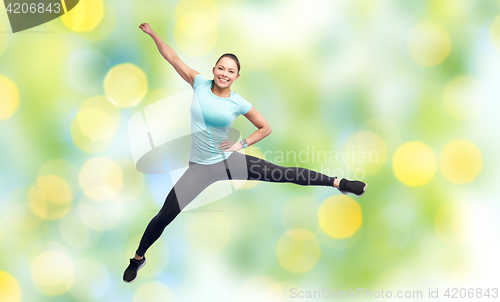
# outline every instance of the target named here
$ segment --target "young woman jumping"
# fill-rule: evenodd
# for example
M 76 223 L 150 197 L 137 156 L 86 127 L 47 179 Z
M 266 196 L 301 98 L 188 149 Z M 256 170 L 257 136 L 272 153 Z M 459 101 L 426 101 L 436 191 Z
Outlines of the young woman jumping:
M 123 278 L 124 282 L 133 282 L 137 276 L 137 272 L 146 264 L 145 252 L 160 236 L 167 225 L 171 223 L 180 212 L 206 188 L 214 182 L 233 179 L 248 180 L 256 180 L 269 182 L 292 183 L 305 186 L 324 186 L 337 188 L 344 194 L 350 193 L 360 196 L 365 192 L 367 185 L 360 181 L 351 181 L 328 176 L 308 169 L 297 167 L 283 167 L 253 156 L 236 152 L 260 141 L 271 133 L 271 128 L 265 118 L 247 101 L 229 88 L 239 78 L 240 64 L 236 56 L 228 53 L 221 55 L 212 71 L 214 76 L 213 80 L 207 80 L 200 74 L 187 66 L 167 44 L 163 42 L 146 22 L 138 27 L 153 38 L 161 54 L 173 67 L 183 79 L 193 87 L 195 96 L 191 108 L 192 143 L 188 168 L 172 188 L 159 212 L 149 223 L 141 239 L 135 255 L 126 269 Z M 243 115 L 258 129 L 247 138 L 237 142 L 228 141 L 228 133 L 233 122 L 239 115 Z

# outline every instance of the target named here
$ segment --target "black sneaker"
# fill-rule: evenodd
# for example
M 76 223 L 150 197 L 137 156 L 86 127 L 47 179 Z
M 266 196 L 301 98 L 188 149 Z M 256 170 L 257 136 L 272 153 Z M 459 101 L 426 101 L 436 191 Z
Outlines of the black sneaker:
M 358 196 L 362 196 L 365 193 L 367 186 L 364 182 L 358 181 L 350 181 L 343 178 L 340 182 L 338 190 L 343 194 L 345 195 L 349 193 L 351 193 Z
M 140 269 L 145 265 L 146 261 L 145 255 L 141 260 L 136 260 L 138 259 L 132 258 L 130 259 L 130 263 L 124 273 L 123 280 L 128 283 L 132 282 L 137 278 L 137 274 Z

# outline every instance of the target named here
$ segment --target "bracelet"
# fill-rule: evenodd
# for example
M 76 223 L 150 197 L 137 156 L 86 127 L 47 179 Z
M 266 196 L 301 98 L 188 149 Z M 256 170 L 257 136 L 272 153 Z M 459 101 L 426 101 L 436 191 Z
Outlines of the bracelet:
M 247 146 L 248 148 L 247 143 L 245 139 L 243 139 L 239 142 L 242 144 L 243 148 L 247 148 Z

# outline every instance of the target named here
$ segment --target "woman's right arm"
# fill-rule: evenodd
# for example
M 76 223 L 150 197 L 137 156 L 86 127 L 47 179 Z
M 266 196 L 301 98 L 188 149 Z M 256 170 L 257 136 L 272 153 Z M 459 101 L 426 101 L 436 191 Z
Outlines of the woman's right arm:
M 188 67 L 177 55 L 174 50 L 165 43 L 161 39 L 151 28 L 148 23 L 144 23 L 139 26 L 143 31 L 151 36 L 155 42 L 161 55 L 170 63 L 182 78 L 192 86 L 193 86 L 196 75 L 200 73 Z

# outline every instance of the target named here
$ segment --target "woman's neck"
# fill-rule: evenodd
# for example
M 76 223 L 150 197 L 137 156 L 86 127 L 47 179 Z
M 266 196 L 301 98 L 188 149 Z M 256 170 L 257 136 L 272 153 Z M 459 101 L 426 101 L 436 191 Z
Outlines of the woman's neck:
M 220 88 L 214 83 L 211 89 L 213 93 L 217 96 L 224 98 L 229 98 L 230 96 L 231 91 L 229 87 L 227 88 L 222 89 Z

